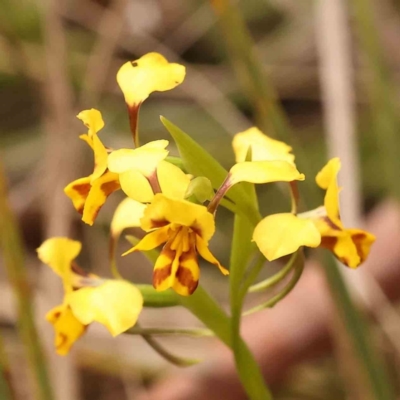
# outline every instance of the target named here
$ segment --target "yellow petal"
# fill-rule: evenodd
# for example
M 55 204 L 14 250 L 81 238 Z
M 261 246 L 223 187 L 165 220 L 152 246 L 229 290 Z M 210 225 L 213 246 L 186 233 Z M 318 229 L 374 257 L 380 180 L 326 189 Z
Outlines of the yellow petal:
M 185 67 L 181 65 L 173 63 L 169 63 L 161 54 L 155 53 L 148 53 L 137 60 L 125 63 L 119 70 L 117 74 L 117 81 L 124 95 L 126 103 L 130 106 L 136 106 L 142 103 L 153 91 L 166 91 L 174 88 L 182 82 L 185 76 Z
M 366 231 L 358 229 L 347 229 L 348 234 L 350 234 L 351 238 L 357 249 L 357 252 L 360 258 L 360 263 L 364 262 L 367 258 L 369 254 L 371 246 L 375 242 L 376 238 L 374 235 Z
M 230 171 L 231 176 L 230 181 L 232 185 L 239 182 L 262 183 L 276 182 L 279 181 L 288 182 L 296 180 L 305 180 L 304 174 L 299 173 L 294 164 L 284 161 L 276 160 L 274 161 L 263 161 L 241 162 L 234 165 Z
M 151 142 L 136 149 L 122 149 L 114 151 L 108 156 L 108 166 L 111 172 L 122 173 L 131 170 L 137 171 L 146 176 L 153 174 L 161 160 L 163 160 L 168 154 L 168 150 L 164 149 L 168 145 L 168 141 L 164 140 L 158 140 L 160 141 Z
M 169 237 L 169 226 L 165 226 L 153 232 L 148 233 L 138 244 L 123 254 L 123 256 L 131 253 L 135 251 L 146 251 L 151 250 L 159 246 L 167 241 Z
M 52 310 L 47 313 L 46 318 L 53 326 L 55 331 L 55 344 L 56 352 L 60 355 L 67 355 L 71 347 L 85 332 L 86 326 L 79 321 L 74 315 L 69 307 L 65 305 L 61 305 L 52 309 Z
M 94 170 L 91 176 L 91 182 L 101 177 L 107 169 L 108 159 L 108 154 L 107 150 L 97 135 L 94 135 L 93 138 L 94 163 Z
M 178 167 L 166 161 L 161 161 L 157 169 L 157 174 L 161 189 L 163 194 L 167 196 L 172 198 L 183 199 L 190 183 L 190 177 L 186 174 Z
M 312 222 L 306 219 L 302 219 L 290 213 L 283 213 L 271 215 L 263 219 L 256 227 L 253 234 L 253 238 L 263 255 L 270 261 L 295 252 L 301 246 L 316 247 L 320 246 L 321 238 L 320 234 Z
M 169 198 L 162 194 L 156 194 L 151 204 L 145 209 L 144 216 L 141 221 L 143 230 L 148 231 L 170 223 L 179 225 L 189 227 L 207 242 L 213 236 L 215 229 L 214 219 L 211 213 L 208 212 L 206 207 L 189 202 L 190 201 Z
M 371 246 L 375 240 L 375 236 L 365 231 L 357 229 L 345 229 L 339 232 L 336 236 L 323 236 L 321 246 L 331 250 L 340 261 L 345 265 L 351 268 L 356 268 L 364 261 L 365 261 L 369 253 Z
M 326 190 L 331 185 L 332 181 L 337 179 L 337 175 L 341 167 L 340 159 L 336 157 L 328 161 L 328 162 L 321 170 L 317 175 L 316 178 L 316 182 L 322 189 Z
M 159 256 L 156 261 L 154 268 L 153 275 L 153 284 L 154 288 L 158 291 L 163 291 L 168 289 L 172 287 L 174 283 L 175 275 L 178 268 L 179 262 L 179 255 L 176 250 L 171 250 L 170 246 L 167 243 L 162 250 Z
M 94 221 L 97 217 L 98 213 L 109 195 L 120 188 L 119 180 L 118 179 L 118 175 L 108 171 L 103 175 L 97 179 L 93 182 L 88 196 L 85 203 L 82 220 L 89 225 L 93 225 Z
M 66 299 L 77 319 L 84 324 L 87 325 L 95 321 L 104 325 L 109 331 L 114 336 L 118 335 L 135 325 L 143 306 L 143 298 L 138 288 L 126 281 L 118 280 L 109 280 L 97 287 L 88 287 L 82 288 L 69 294 Z
M 38 256 L 41 261 L 51 267 L 55 273 L 59 275 L 63 279 L 64 285 L 70 288 L 71 284 L 71 262 L 77 257 L 81 250 L 81 243 L 65 237 L 55 237 L 46 240 L 37 250 Z
M 149 182 L 148 179 L 139 172 L 134 170 L 132 170 L 120 174 L 119 177 L 121 188 L 127 196 L 137 201 L 145 203 L 151 202 L 154 197 L 154 194 Z
M 188 251 L 181 254 L 179 258 L 179 265 L 175 274 L 173 282 L 172 287 L 177 293 L 183 296 L 189 296 L 196 290 L 200 276 L 200 270 L 197 258 L 196 250 L 193 245 Z
M 81 120 L 88 129 L 88 134 L 90 138 L 98 132 L 104 127 L 104 122 L 101 115 L 100 111 L 99 111 L 95 109 L 88 109 L 90 110 L 85 110 L 80 112 L 77 116 L 77 118 Z
M 91 176 L 82 178 L 76 180 L 67 185 L 64 189 L 64 193 L 72 200 L 74 208 L 80 213 L 82 214 L 84 209 L 85 203 L 90 191 L 91 187 Z
M 351 268 L 356 268 L 361 262 L 360 256 L 358 255 L 357 248 L 353 242 L 350 235 L 343 231 L 342 234 L 336 237 L 323 237 L 322 240 L 321 246 L 331 250 L 334 254 L 342 263 Z
M 329 161 L 317 175 L 316 178 L 317 185 L 326 190 L 324 201 L 324 205 L 326 209 L 328 215 L 330 219 L 333 223 L 339 227 L 343 227 L 343 226 L 340 220 L 339 195 L 340 189 L 337 182 L 337 176 L 340 169 L 341 165 L 339 158 L 334 158 Z
M 134 227 L 140 227 L 140 219 L 142 218 L 146 205 L 134 200 L 129 198 L 125 198 L 118 206 L 115 211 L 113 217 L 111 224 L 111 233 L 113 237 L 119 236 L 124 229 Z
M 196 248 L 199 254 L 206 260 L 212 264 L 216 265 L 219 268 L 223 275 L 228 275 L 229 271 L 223 267 L 220 263 L 214 256 L 211 252 L 208 247 L 208 243 L 200 237 L 201 236 L 196 235 Z
M 253 127 L 243 132 L 241 132 L 235 135 L 232 143 L 237 163 L 245 161 L 249 150 L 251 148 L 252 161 L 264 161 L 281 160 L 293 163 L 294 161 L 294 155 L 290 153 L 293 149 L 285 143 L 271 138 L 264 134 L 256 127 Z
M 94 150 L 93 141 L 92 137 L 91 137 L 87 134 L 83 134 L 79 136 L 80 139 L 84 141 L 90 146 L 92 150 Z
M 98 137 L 97 132 L 101 130 L 104 126 L 104 122 L 101 114 L 99 110 L 93 109 L 85 110 L 81 112 L 76 117 L 81 120 L 88 129 L 88 135 L 81 135 L 80 138 L 88 143 L 92 148 L 94 152 L 95 164 L 94 171 L 92 175 L 92 181 L 100 177 L 104 173 L 107 168 L 107 160 L 108 154 L 106 148 Z

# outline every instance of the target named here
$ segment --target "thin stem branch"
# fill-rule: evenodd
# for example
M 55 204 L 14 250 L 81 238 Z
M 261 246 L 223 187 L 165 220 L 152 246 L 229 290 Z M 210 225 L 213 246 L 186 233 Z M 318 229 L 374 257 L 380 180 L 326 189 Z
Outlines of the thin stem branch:
M 266 308 L 270 308 L 274 306 L 289 294 L 293 290 L 300 278 L 302 274 L 304 267 L 304 259 L 295 264 L 294 273 L 290 281 L 285 288 L 266 302 L 250 309 L 243 313 L 244 316 L 246 316 L 262 310 Z M 301 251 L 302 259 L 303 257 L 302 249 Z
M 229 173 L 209 203 L 207 208 L 210 213 L 214 214 L 219 204 L 231 186 L 230 181 L 230 175 Z
M 277 273 L 261 282 L 249 287 L 248 291 L 252 293 L 262 291 L 267 289 L 275 285 L 280 282 L 289 274 L 296 264 L 297 258 L 299 255 L 299 250 L 293 254 L 287 264 Z
M 148 345 L 162 357 L 171 363 L 177 366 L 182 367 L 186 367 L 198 364 L 202 360 L 194 359 L 188 359 L 176 356 L 172 354 L 156 341 L 151 335 L 147 334 L 142 334 L 143 339 L 147 342 Z M 137 323 L 136 326 L 140 330 L 140 325 L 139 327 Z
M 127 334 L 139 335 L 168 336 L 179 336 L 202 337 L 211 337 L 216 335 L 212 331 L 208 329 L 192 328 L 159 328 L 155 327 L 151 328 L 144 328 L 136 326 L 132 328 L 125 332 Z

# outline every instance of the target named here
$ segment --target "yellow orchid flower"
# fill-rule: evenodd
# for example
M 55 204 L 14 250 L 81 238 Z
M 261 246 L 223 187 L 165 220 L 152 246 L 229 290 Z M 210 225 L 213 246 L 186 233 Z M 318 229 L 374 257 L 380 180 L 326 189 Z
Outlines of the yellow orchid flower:
M 154 267 L 153 284 L 157 291 L 162 291 L 172 287 L 179 295 L 188 296 L 194 292 L 198 284 L 200 273 L 197 257 L 198 253 L 206 260 L 218 267 L 225 276 L 229 273 L 212 254 L 208 247 L 208 243 L 215 231 L 215 225 L 213 215 L 207 211 L 205 206 L 195 204 L 185 200 L 169 198 L 163 194 L 156 194 L 151 204 L 145 209 L 143 218 L 141 220 L 141 226 L 144 231 L 149 232 L 138 244 L 124 254 L 125 255 L 135 251 L 145 251 L 153 249 L 166 242 Z
M 283 142 L 272 139 L 265 135 L 257 128 L 253 127 L 243 132 L 236 134 L 232 143 L 236 159 L 236 164 L 229 171 L 227 176 L 208 206 L 209 211 L 214 213 L 220 201 L 232 186 L 240 182 L 247 182 L 257 184 L 262 184 L 276 182 L 289 182 L 293 191 L 292 184 L 296 180 L 303 181 L 306 177 L 298 171 L 294 162 L 294 155 L 290 153 L 292 148 Z
M 104 280 L 95 275 L 82 273 L 74 262 L 81 249 L 81 243 L 67 238 L 57 237 L 46 240 L 37 250 L 39 259 L 44 263 L 50 266 L 62 279 L 65 293 L 63 303 L 50 311 L 45 318 L 52 324 L 55 330 L 55 345 L 57 353 L 61 355 L 67 354 L 75 341 L 84 334 L 88 325 L 95 321 L 104 325 L 114 337 L 127 330 L 135 324 L 143 305 L 143 299 L 139 290 L 133 285 L 126 281 L 120 280 Z
M 117 81 L 123 93 L 128 108 L 131 130 L 133 134 L 136 147 L 139 147 L 137 129 L 139 108 L 143 101 L 147 99 L 152 92 L 159 91 L 167 91 L 174 88 L 183 82 L 186 72 L 184 66 L 176 63 L 170 63 L 159 53 L 151 52 L 134 61 L 127 62 L 121 66 L 117 74 Z
M 321 236 L 318 230 L 311 221 L 299 218 L 291 213 L 282 213 L 268 216 L 258 223 L 253 233 L 253 240 L 257 245 L 267 260 L 272 261 L 276 259 L 295 252 L 302 246 L 313 247 L 318 247 L 321 242 Z
M 191 179 L 184 172 L 174 165 L 164 160 L 168 153 L 166 149 L 168 142 L 167 140 L 157 140 L 146 144 L 135 149 L 123 149 L 114 151 L 109 155 L 108 164 L 109 170 L 114 173 L 118 174 L 121 187 L 127 196 L 137 201 L 145 203 L 152 201 L 155 193 L 162 192 L 171 197 L 183 198 Z
M 117 74 L 117 81 L 124 95 L 126 103 L 130 107 L 134 107 L 140 105 L 153 91 L 167 91 L 172 89 L 183 82 L 186 71 L 183 65 L 168 62 L 160 53 L 153 52 L 145 55 L 135 61 L 127 62 L 120 68 Z
M 337 175 L 340 169 L 340 161 L 337 157 L 330 160 L 327 164 L 317 175 L 316 182 L 321 188 L 326 190 L 324 201 L 324 206 L 297 216 L 290 213 L 272 215 L 265 218 L 254 229 L 253 239 L 267 259 L 272 260 L 293 253 L 301 246 L 316 247 L 320 246 L 331 250 L 340 261 L 352 268 L 359 266 L 367 257 L 375 237 L 371 233 L 358 229 L 348 229 L 344 227 L 340 219 L 339 198 L 339 188 L 337 182 Z
M 366 259 L 370 251 L 371 246 L 375 240 L 375 236 L 368 232 L 360 229 L 345 228 L 340 218 L 339 197 L 339 193 L 340 189 L 337 182 L 337 175 L 341 166 L 339 158 L 332 158 L 316 176 L 316 181 L 319 187 L 326 190 L 324 201 L 324 206 L 299 216 L 303 218 L 309 218 L 315 225 L 319 231 L 322 237 L 321 246 L 331 250 L 342 263 L 351 268 L 356 268 Z
M 293 154 L 291 154 L 292 148 L 285 143 L 271 138 L 264 134 L 257 127 L 253 127 L 241 132 L 237 133 L 234 137 L 232 144 L 237 164 L 246 160 L 250 149 L 251 151 L 251 161 L 266 161 L 281 160 L 293 163 L 295 158 Z
M 77 179 L 66 186 L 64 189 L 65 194 L 72 200 L 74 208 L 82 215 L 82 220 L 89 225 L 93 225 L 98 213 L 110 194 L 119 189 L 120 187 L 118 176 L 119 175 L 109 171 L 107 166 L 108 154 L 107 150 L 98 137 L 97 132 L 105 125 L 100 112 L 94 109 L 82 111 L 77 117 L 88 127 L 88 133 L 80 136 L 81 139 L 88 143 L 94 153 L 94 170 L 92 174 L 87 177 Z

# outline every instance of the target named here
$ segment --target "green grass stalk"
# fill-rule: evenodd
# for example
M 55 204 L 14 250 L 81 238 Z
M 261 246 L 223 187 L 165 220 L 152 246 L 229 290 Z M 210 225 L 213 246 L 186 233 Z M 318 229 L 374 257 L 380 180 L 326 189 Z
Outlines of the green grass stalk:
M 325 250 L 324 265 L 324 269 L 331 291 L 332 296 L 335 301 L 335 305 L 347 331 L 364 376 L 366 382 L 369 386 L 369 390 L 373 399 L 378 400 L 393 400 L 396 398 L 384 364 L 374 348 L 370 335 L 368 325 L 361 313 L 357 309 L 350 296 L 337 264 L 332 256 Z
M 6 188 L 6 179 L 0 164 L 0 246 L 2 250 L 3 258 L 9 280 L 13 288 L 17 300 L 18 326 L 28 357 L 31 370 L 36 379 L 37 387 L 35 399 L 42 400 L 53 400 L 53 394 L 47 370 L 46 361 L 42 348 L 34 321 L 34 315 L 32 307 L 33 302 L 31 290 L 25 266 L 24 254 L 24 250 L 16 220 L 8 204 Z
M 371 113 L 376 140 L 380 156 L 380 162 L 382 169 L 380 176 L 386 181 L 386 186 L 391 193 L 400 199 L 400 186 L 397 181 L 400 169 L 400 141 L 399 137 L 400 125 L 400 117 L 399 108 L 397 102 L 397 87 L 394 83 L 384 56 L 383 49 L 378 34 L 379 30 L 374 21 L 374 12 L 371 0 L 351 0 L 349 3 L 353 10 L 355 26 L 358 33 L 358 38 L 365 57 L 368 72 L 366 77 L 368 82 L 366 87 L 369 96 Z

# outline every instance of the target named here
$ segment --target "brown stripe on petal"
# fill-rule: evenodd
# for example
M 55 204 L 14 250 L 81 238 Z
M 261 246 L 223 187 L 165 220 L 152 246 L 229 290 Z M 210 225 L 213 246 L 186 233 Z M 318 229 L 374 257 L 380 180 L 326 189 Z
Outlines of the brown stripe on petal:
M 342 229 L 337 226 L 330 220 L 328 216 L 325 216 L 321 218 L 331 229 L 341 231 Z
M 200 224 L 197 223 L 197 220 L 196 220 L 191 224 L 190 228 L 194 233 L 201 237 L 203 237 L 202 233 L 202 229 L 200 225 Z
M 100 190 L 107 196 L 109 195 L 120 188 L 120 185 L 118 181 L 108 181 L 110 182 L 105 182 L 100 186 Z
M 191 264 L 196 266 L 198 268 L 197 254 L 195 248 L 191 246 L 190 250 L 187 252 L 182 254 L 179 261 L 179 267 L 176 274 L 176 278 L 180 284 L 188 289 L 188 293 L 191 294 L 195 291 L 198 285 L 198 276 L 194 278 L 192 271 L 188 268 Z
M 328 249 L 332 251 L 333 251 L 333 249 L 336 244 L 338 239 L 335 237 L 322 237 L 320 247 L 323 247 Z
M 361 262 L 365 261 L 368 255 L 369 251 L 369 248 L 366 253 L 363 248 L 363 242 L 367 239 L 367 235 L 362 232 L 358 232 L 360 233 L 354 234 L 351 237 L 353 242 L 356 247 L 357 253 L 360 258 Z
M 88 195 L 91 188 L 91 184 L 89 183 L 80 183 L 82 184 L 77 184 L 72 186 L 72 189 L 76 192 L 81 196 L 86 198 Z
M 161 219 L 159 220 L 155 219 L 151 219 L 151 228 L 160 228 L 165 226 L 171 223 L 169 221 L 165 219 Z
M 180 265 L 176 273 L 176 277 L 180 284 L 188 289 L 188 293 L 191 294 L 195 291 L 198 285 L 198 280 L 195 280 L 192 273 L 188 268 L 181 266 Z
M 164 282 L 171 274 L 172 267 L 172 263 L 162 268 L 158 268 L 153 271 L 153 286 L 156 288 L 160 286 L 162 282 Z

